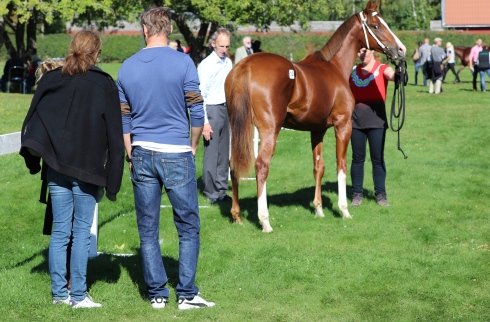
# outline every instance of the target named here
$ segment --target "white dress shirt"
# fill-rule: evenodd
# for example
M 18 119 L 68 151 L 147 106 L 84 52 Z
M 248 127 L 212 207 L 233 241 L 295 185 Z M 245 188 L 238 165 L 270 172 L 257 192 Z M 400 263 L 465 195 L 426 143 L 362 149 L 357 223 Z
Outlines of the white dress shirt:
M 201 94 L 204 100 L 204 104 L 203 105 L 205 113 L 205 123 L 209 123 L 207 118 L 206 105 L 213 105 L 222 104 L 226 102 L 224 85 L 226 78 L 232 67 L 232 62 L 226 55 L 222 60 L 214 51 L 198 65 L 198 74 L 200 82 L 200 88 Z

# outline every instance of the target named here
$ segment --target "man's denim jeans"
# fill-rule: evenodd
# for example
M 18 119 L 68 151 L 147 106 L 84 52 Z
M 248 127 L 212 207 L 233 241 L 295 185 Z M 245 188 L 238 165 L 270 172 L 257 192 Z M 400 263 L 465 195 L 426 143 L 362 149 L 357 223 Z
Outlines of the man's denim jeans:
M 93 219 L 99 187 L 62 174 L 50 168 L 47 174 L 53 213 L 53 230 L 51 236 L 49 248 L 49 270 L 51 275 L 53 299 L 66 299 L 68 295 L 66 275 L 67 275 L 67 249 L 72 235 L 71 254 L 70 258 L 71 298 L 77 301 L 84 300 L 86 291 L 86 275 L 90 244 L 90 230 Z
M 485 72 L 490 78 L 490 69 L 486 69 L 488 70 L 481 70 L 479 71 L 480 75 L 481 89 L 484 93 L 486 90 Z
M 198 288 L 194 285 L 200 245 L 200 224 L 197 194 L 196 170 L 194 158 L 191 152 L 179 153 L 162 153 L 135 147 L 132 153 L 132 166 L 131 179 L 133 183 L 134 197 L 142 258 L 144 279 L 148 289 L 149 298 L 160 296 L 169 298 L 169 290 L 166 286 L 168 280 L 163 263 L 159 241 L 159 231 L 162 187 L 164 187 L 173 208 L 173 215 L 179 238 L 179 282 L 176 288 L 176 295 L 190 298 L 198 294 Z

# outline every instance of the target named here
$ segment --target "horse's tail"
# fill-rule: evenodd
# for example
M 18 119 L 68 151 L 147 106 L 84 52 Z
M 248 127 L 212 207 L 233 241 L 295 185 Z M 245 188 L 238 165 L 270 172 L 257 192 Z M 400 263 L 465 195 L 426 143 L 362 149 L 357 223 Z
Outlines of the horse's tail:
M 245 65 L 242 64 L 235 67 L 231 72 L 226 82 L 226 90 L 228 110 L 231 134 L 231 147 L 230 168 L 233 174 L 237 179 L 248 174 L 252 160 L 253 153 L 252 136 L 252 109 L 250 97 L 250 90 L 249 86 L 250 78 L 250 69 Z

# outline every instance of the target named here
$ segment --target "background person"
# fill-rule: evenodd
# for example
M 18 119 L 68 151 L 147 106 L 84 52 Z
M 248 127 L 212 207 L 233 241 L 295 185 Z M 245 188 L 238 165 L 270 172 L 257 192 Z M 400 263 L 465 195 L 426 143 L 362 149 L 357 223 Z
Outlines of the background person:
M 455 57 L 454 46 L 449 42 L 447 42 L 446 45 L 447 65 L 447 66 L 444 71 L 443 83 L 447 74 L 448 70 L 451 70 L 454 75 L 455 75 L 455 79 L 454 83 L 461 83 L 459 77 L 454 68 L 455 64 Z
M 253 40 L 252 43 L 252 49 L 253 53 L 257 53 L 262 52 L 264 51 L 261 49 L 261 41 L 259 40 Z
M 479 73 L 478 60 L 478 56 L 479 54 L 482 50 L 482 38 L 477 38 L 475 46 L 472 47 L 470 53 L 468 60 L 469 60 L 469 67 L 472 72 L 473 76 L 472 82 L 473 86 L 473 91 L 476 92 L 477 90 L 477 84 L 476 86 L 477 77 Z
M 481 87 L 482 92 L 486 92 L 486 88 L 485 73 L 490 77 L 490 62 L 488 45 L 484 44 L 482 45 L 482 49 L 480 52 L 478 56 L 478 67 L 480 75 L 480 79 Z
M 29 60 L 28 64 L 29 66 L 26 74 L 25 81 L 26 89 L 26 93 L 31 93 L 32 89 L 36 82 L 36 77 L 35 75 L 39 65 L 42 63 L 41 59 L 36 55 L 32 55 L 32 56 Z
M 181 41 L 182 40 L 178 39 L 176 40 L 177 46 L 177 51 L 184 53 L 185 53 L 185 47 L 182 46 Z
M 252 48 L 252 44 L 251 37 L 247 36 L 243 38 L 243 45 L 237 49 L 235 53 L 234 64 L 236 64 L 243 59 L 250 55 L 254 53 L 254 52 Z
M 15 51 L 11 56 L 11 58 L 7 60 L 6 65 L 5 63 L 3 74 L 0 80 L 1 88 L 2 91 L 5 92 L 7 91 L 7 86 L 9 74 L 10 69 L 15 66 L 24 68 L 24 63 L 22 59 L 22 57 L 21 59 Z
M 170 41 L 168 46 L 173 49 L 176 50 L 178 50 L 178 43 L 175 41 Z
M 444 66 L 448 59 L 444 50 L 440 47 L 442 43 L 442 39 L 437 36 L 434 40 L 434 44 L 431 49 L 431 54 L 430 75 L 429 93 L 433 93 L 438 94 L 442 92 L 442 81 L 444 74 Z
M 429 59 L 430 55 L 431 47 L 429 43 L 429 38 L 425 38 L 424 41 L 423 45 L 419 47 L 420 62 L 419 60 L 419 62 L 422 67 L 423 75 L 423 84 L 424 86 L 428 86 L 428 82 L 427 81 L 430 76 L 427 73 L 427 64 L 428 66 L 430 60 Z
M 361 206 L 363 198 L 364 164 L 366 156 L 366 141 L 369 145 L 376 202 L 382 206 L 390 206 L 387 199 L 385 183 L 386 179 L 386 168 L 384 158 L 384 152 L 386 131 L 388 127 L 387 122 L 385 102 L 388 81 L 395 81 L 395 71 L 389 66 L 378 62 L 375 58 L 372 50 L 363 48 L 357 53 L 362 63 L 356 66 L 352 72 L 349 80 L 351 89 L 355 99 L 355 108 L 352 117 L 352 133 L 351 137 L 352 155 L 351 175 L 352 183 L 352 201 L 351 206 Z
M 421 62 L 421 58 L 419 50 L 420 46 L 424 45 L 422 44 L 424 43 L 420 41 L 419 40 L 418 45 L 413 54 L 412 57 L 414 61 L 415 73 L 415 80 L 414 85 L 418 85 L 418 75 L 419 71 L 422 67 L 423 70 L 423 65 Z
M 211 45 L 214 51 L 202 61 L 198 67 L 198 71 L 200 82 L 200 87 L 204 102 L 206 116 L 203 133 L 204 143 L 204 151 L 202 177 L 204 184 L 204 188 L 203 192 L 210 202 L 214 203 L 226 201 L 231 201 L 231 197 L 227 195 L 228 187 L 229 163 L 230 129 L 224 86 L 225 81 L 228 74 L 232 68 L 232 61 L 226 56 L 230 46 L 231 33 L 226 28 L 220 28 L 211 36 Z
M 143 275 L 152 307 L 156 309 L 164 309 L 169 298 L 168 277 L 163 263 L 159 240 L 161 195 L 164 187 L 172 206 L 174 223 L 178 233 L 179 243 L 179 259 L 178 281 L 175 290 L 178 300 L 178 308 L 182 310 L 214 306 L 214 302 L 208 302 L 198 295 L 199 290 L 195 283 L 196 272 L 200 247 L 200 225 L 195 160 L 195 154 L 198 147 L 204 121 L 204 112 L 199 87 L 199 80 L 195 66 L 189 55 L 183 55 L 167 46 L 168 38 L 172 31 L 171 14 L 168 8 L 159 7 L 149 9 L 142 13 L 140 20 L 147 47 L 139 51 L 125 61 L 119 70 L 117 83 L 123 116 L 124 143 L 130 165 L 143 268 Z
M 104 186 L 109 200 L 114 201 L 120 188 L 124 163 L 124 150 L 119 102 L 117 89 L 110 75 L 100 70 L 95 65 L 101 46 L 99 35 L 92 31 L 81 31 L 74 36 L 63 67 L 46 73 L 40 80 L 22 128 L 21 153 L 32 173 L 39 171 L 39 155 L 48 166 L 46 178 L 48 182 L 53 214 L 53 227 L 49 248 L 49 269 L 51 277 L 53 304 L 69 304 L 74 308 L 90 308 L 101 307 L 87 294 L 86 276 L 90 242 L 90 232 L 96 204 L 101 199 Z M 67 287 L 67 246 L 71 242 L 70 269 L 71 286 L 69 294 Z

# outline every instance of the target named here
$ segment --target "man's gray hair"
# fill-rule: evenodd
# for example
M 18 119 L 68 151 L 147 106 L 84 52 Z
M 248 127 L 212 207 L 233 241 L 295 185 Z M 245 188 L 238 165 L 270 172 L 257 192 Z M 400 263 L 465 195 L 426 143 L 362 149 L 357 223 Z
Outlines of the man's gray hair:
M 227 35 L 231 40 L 231 33 L 228 29 L 224 28 L 220 28 L 216 30 L 210 38 L 210 41 L 216 41 L 217 38 L 221 35 Z

